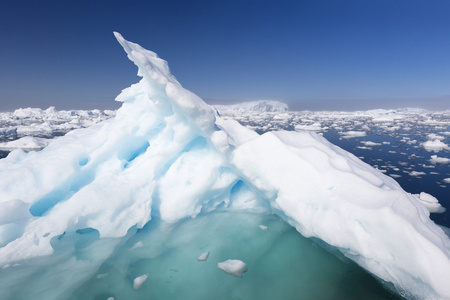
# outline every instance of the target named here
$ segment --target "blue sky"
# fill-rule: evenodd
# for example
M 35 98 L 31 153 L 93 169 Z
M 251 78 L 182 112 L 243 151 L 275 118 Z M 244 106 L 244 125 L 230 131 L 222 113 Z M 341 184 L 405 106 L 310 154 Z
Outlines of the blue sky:
M 328 110 L 346 110 L 416 106 L 433 109 L 450 109 L 450 0 L 376 0 L 340 1 L 336 0 L 284 1 L 244 0 L 166 1 L 111 1 L 16 0 L 0 2 L 0 111 L 24 107 L 47 107 L 52 105 L 59 109 L 116 108 L 120 106 L 112 100 L 124 88 L 138 81 L 136 68 L 128 59 L 113 35 L 112 31 L 118 31 L 127 39 L 155 52 L 168 61 L 173 73 L 184 87 L 192 91 L 210 103 L 221 103 L 263 99 L 281 100 L 295 109 Z

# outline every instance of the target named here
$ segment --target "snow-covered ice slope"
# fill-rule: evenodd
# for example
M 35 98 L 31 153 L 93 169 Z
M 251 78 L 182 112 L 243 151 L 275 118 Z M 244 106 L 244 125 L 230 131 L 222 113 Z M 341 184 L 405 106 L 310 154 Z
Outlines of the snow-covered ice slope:
M 0 162 L 0 266 L 37 256 L 52 254 L 51 238 L 88 228 L 97 229 L 101 238 L 125 236 L 131 227 L 141 228 L 154 217 L 170 222 L 219 210 L 275 213 L 305 236 L 319 238 L 383 280 L 393 283 L 398 292 L 409 298 L 450 299 L 450 241 L 441 228 L 429 219 L 429 212 L 416 196 L 406 192 L 393 180 L 313 132 L 272 132 L 260 135 L 240 125 L 235 121 L 221 119 L 214 109 L 192 93 L 184 89 L 170 73 L 167 63 L 154 53 L 126 40 L 116 32 L 116 37 L 138 69 L 141 81 L 122 91 L 116 100 L 124 102 L 114 118 L 88 128 L 73 131 L 53 141 L 43 151 L 26 154 L 21 150 L 16 150 Z

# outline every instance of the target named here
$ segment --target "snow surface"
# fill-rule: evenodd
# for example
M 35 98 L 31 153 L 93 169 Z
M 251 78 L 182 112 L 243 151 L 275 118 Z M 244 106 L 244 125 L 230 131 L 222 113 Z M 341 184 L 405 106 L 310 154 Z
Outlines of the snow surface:
M 131 227 L 141 228 L 154 217 L 173 223 L 186 218 L 221 210 L 276 214 L 307 237 L 316 237 L 338 250 L 376 276 L 393 284 L 399 293 L 408 297 L 450 299 L 450 253 L 450 241 L 442 229 L 429 219 L 429 212 L 420 196 L 407 193 L 392 179 L 313 132 L 307 131 L 296 132 L 276 131 L 260 135 L 240 125 L 236 121 L 223 119 L 197 96 L 183 88 L 170 73 L 167 63 L 154 53 L 125 40 L 116 32 L 116 37 L 139 70 L 142 81 L 122 91 L 116 100 L 124 103 L 114 118 L 86 128 L 73 131 L 53 141 L 43 151 L 26 154 L 21 150 L 16 150 L 0 161 L 0 198 L 3 213 L 0 218 L 0 266 L 6 266 L 33 257 L 53 254 L 52 238 L 91 228 L 98 231 L 100 238 L 124 237 Z M 391 116 L 380 121 L 387 130 L 397 130 L 391 125 L 398 117 Z M 273 123 L 289 120 L 289 114 L 278 114 Z M 364 132 L 347 132 L 347 136 L 362 136 Z M 439 122 L 430 119 L 423 122 L 440 126 Z

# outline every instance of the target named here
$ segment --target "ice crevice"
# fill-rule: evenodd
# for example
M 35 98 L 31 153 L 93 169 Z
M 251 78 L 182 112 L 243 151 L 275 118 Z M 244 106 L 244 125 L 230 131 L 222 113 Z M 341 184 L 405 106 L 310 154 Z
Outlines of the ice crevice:
M 51 142 L 44 150 L 27 154 L 16 150 L 0 162 L 0 267 L 39 256 L 50 255 L 54 251 L 51 240 L 65 234 L 83 235 L 86 245 L 96 239 L 124 237 L 134 229 L 143 228 L 153 217 L 171 223 L 218 211 L 248 211 L 256 213 L 273 213 L 297 229 L 302 235 L 319 239 L 332 248 L 336 249 L 379 278 L 392 284 L 399 293 L 406 291 L 411 298 L 450 299 L 450 240 L 441 228 L 429 219 L 430 207 L 438 208 L 440 203 L 425 195 L 412 195 L 401 189 L 397 182 L 313 132 L 273 132 L 260 135 L 230 120 L 223 120 L 215 109 L 205 103 L 196 95 L 184 89 L 170 72 L 168 64 L 154 53 L 126 40 L 119 34 L 114 34 L 130 58 L 138 67 L 139 82 L 124 90 L 115 100 L 123 102 L 115 118 L 85 129 L 76 130 Z

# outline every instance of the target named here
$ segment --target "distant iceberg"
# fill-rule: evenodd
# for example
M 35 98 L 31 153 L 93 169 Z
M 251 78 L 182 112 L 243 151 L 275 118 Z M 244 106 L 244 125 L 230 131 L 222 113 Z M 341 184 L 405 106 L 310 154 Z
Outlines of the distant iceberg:
M 288 105 L 282 102 L 273 100 L 259 100 L 257 101 L 250 101 L 236 104 L 228 105 L 216 105 L 214 106 L 217 110 L 222 111 L 242 111 L 265 112 L 286 112 L 289 110 Z
M 84 129 L 78 129 L 52 141 L 44 150 L 26 154 L 19 148 L 0 161 L 0 269 L 33 257 L 51 255 L 54 251 L 51 241 L 66 234 L 98 232 L 100 239 L 124 237 L 131 228 L 142 228 L 154 218 L 172 223 L 217 211 L 265 213 L 274 213 L 306 237 L 317 237 L 379 278 L 392 283 L 399 293 L 409 298 L 450 299 L 450 241 L 444 231 L 431 220 L 420 196 L 407 193 L 392 179 L 313 132 L 307 131 L 294 132 L 280 131 L 259 135 L 234 121 L 221 119 L 216 110 L 182 87 L 169 71 L 168 64 L 154 53 L 126 40 L 116 32 L 116 38 L 139 69 L 140 82 L 124 90 L 115 100 L 124 102 L 114 118 Z M 135 288 L 141 287 L 148 275 L 134 279 Z

